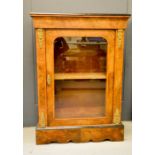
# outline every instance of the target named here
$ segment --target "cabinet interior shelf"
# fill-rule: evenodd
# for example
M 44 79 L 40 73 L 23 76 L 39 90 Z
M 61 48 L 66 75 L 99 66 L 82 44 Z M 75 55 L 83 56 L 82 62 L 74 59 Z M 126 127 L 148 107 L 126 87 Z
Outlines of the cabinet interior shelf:
M 67 80 L 74 79 L 106 79 L 106 73 L 55 73 L 55 77 L 54 75 L 55 80 L 66 80 L 69 79 Z

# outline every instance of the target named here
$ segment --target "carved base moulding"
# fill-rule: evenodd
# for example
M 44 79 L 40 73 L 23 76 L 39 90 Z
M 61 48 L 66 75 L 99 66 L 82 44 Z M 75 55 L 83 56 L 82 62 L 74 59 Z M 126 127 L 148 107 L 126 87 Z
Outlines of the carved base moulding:
M 124 140 L 124 127 L 122 124 L 118 125 L 110 124 L 112 125 L 100 125 L 90 126 L 86 126 L 64 127 L 57 127 L 41 128 L 37 128 L 36 131 L 36 143 L 39 144 L 46 144 L 54 142 L 64 143 L 71 142 L 87 142 L 91 141 L 96 142 L 108 140 L 113 141 L 120 141 Z

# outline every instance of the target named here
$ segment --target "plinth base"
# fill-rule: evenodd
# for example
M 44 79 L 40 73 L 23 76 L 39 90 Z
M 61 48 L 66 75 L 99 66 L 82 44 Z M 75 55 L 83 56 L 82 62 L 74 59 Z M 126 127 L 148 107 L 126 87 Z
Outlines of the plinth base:
M 61 143 L 74 142 L 86 142 L 90 141 L 97 142 L 106 140 L 115 141 L 122 141 L 124 138 L 124 127 L 122 124 L 118 125 L 113 124 L 107 125 L 101 125 L 83 126 L 70 126 L 52 127 L 40 128 L 36 128 L 36 143 L 39 144 L 45 144 L 55 142 Z

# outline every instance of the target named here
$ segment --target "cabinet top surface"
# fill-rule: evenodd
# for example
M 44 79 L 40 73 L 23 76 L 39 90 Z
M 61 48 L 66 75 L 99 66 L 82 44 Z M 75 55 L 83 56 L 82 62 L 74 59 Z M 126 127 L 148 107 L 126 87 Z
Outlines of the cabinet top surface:
M 122 16 L 126 17 L 130 17 L 132 15 L 128 14 L 114 14 L 100 13 L 42 13 L 36 12 L 32 12 L 29 14 L 33 17 L 34 16 L 55 16 L 59 17 L 57 16 L 64 17 L 62 16 L 77 17 L 106 17 L 109 16 L 107 17 L 112 16 L 121 16 L 122 18 Z

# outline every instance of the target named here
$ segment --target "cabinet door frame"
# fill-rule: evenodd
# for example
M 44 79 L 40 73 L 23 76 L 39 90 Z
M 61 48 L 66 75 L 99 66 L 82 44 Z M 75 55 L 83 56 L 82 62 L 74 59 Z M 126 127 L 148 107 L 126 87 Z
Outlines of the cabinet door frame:
M 115 30 L 80 30 L 52 29 L 46 29 L 45 37 L 46 43 L 45 41 L 46 51 L 46 78 L 49 74 L 51 78 L 51 84 L 46 86 L 47 93 L 46 91 L 47 98 L 46 100 L 47 106 L 47 126 L 51 127 L 52 126 L 57 126 L 84 125 L 108 124 L 112 123 L 113 110 L 113 102 L 114 82 L 114 60 L 115 40 Z M 108 43 L 107 50 L 107 62 L 106 83 L 106 101 L 105 116 L 101 117 L 97 117 L 91 118 L 93 117 L 87 118 L 55 118 L 55 113 L 54 108 L 55 110 L 54 103 L 55 105 L 54 92 L 54 41 L 57 37 L 61 37 L 62 36 L 78 37 L 81 36 L 90 37 L 94 36 L 95 37 L 102 37 L 106 39 Z

